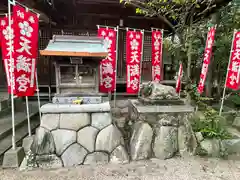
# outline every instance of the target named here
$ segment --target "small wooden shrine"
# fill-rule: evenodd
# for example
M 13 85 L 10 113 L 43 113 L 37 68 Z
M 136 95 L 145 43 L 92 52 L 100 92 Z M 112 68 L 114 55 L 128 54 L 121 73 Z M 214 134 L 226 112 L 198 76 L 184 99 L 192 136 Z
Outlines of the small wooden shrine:
M 98 37 L 78 36 L 54 35 L 45 49 L 40 51 L 40 54 L 46 56 L 53 56 L 55 69 L 56 83 L 56 94 L 54 100 L 60 103 L 72 103 L 78 97 L 83 98 L 87 96 L 100 96 L 99 89 L 98 91 L 99 86 L 98 69 L 99 61 L 107 56 L 107 48 L 104 43 L 104 39 Z

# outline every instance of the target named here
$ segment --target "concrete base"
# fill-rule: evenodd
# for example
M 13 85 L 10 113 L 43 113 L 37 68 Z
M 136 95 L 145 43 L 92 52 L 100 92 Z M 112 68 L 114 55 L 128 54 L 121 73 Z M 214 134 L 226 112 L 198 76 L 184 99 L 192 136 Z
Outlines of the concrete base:
M 33 142 L 35 136 L 33 135 L 31 136 L 29 136 L 23 139 L 22 147 L 23 147 L 25 153 L 27 153 L 30 149 Z
M 11 149 L 9 150 L 4 154 L 3 163 L 2 167 L 5 168 L 18 168 L 23 160 L 25 156 L 24 149 L 21 147 L 17 147 L 15 150 Z

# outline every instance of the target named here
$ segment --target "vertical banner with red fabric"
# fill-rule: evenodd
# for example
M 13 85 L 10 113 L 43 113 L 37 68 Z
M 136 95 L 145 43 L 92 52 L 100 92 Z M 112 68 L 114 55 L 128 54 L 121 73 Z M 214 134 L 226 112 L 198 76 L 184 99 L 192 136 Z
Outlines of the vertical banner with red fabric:
M 111 28 L 99 28 L 98 31 L 98 35 L 99 37 L 103 37 L 105 41 L 105 45 L 107 46 L 108 52 L 108 56 L 100 62 L 99 75 L 100 80 L 100 84 L 99 91 L 103 93 L 113 92 L 115 88 L 116 76 L 116 68 L 115 70 L 116 64 L 116 36 L 117 34 L 115 29 Z
M 179 93 L 181 89 L 181 82 L 183 69 L 182 64 L 180 64 L 179 69 L 178 75 L 176 83 L 176 92 Z
M 226 83 L 226 87 L 235 90 L 237 90 L 239 86 L 239 75 L 240 57 L 240 31 L 236 32 L 235 31 L 233 39 L 232 46 L 229 63 L 227 72 Z
M 163 35 L 163 31 L 156 30 L 152 30 L 152 80 L 155 81 L 159 82 L 161 79 L 162 60 L 162 54 L 163 38 L 162 40 Z
M 15 37 L 14 40 L 14 52 L 15 50 L 14 56 L 16 63 L 15 77 L 16 89 L 16 95 L 20 97 L 23 96 L 33 96 L 35 92 L 36 88 L 35 76 L 36 74 L 36 65 L 38 48 L 38 44 L 39 18 L 37 14 L 33 13 L 27 9 L 22 7 L 18 5 L 13 6 L 14 23 L 13 25 Z
M 213 27 L 211 27 L 208 33 L 207 38 L 205 50 L 204 54 L 204 58 L 203 62 L 202 69 L 200 76 L 200 80 L 198 86 L 198 90 L 199 94 L 203 94 L 202 93 L 204 89 L 205 82 L 208 70 L 208 67 L 210 63 L 212 53 L 212 49 L 214 42 L 214 40 L 216 28 L 215 26 Z
M 127 73 L 126 71 L 127 85 L 127 90 L 126 88 L 127 93 L 134 94 L 138 93 L 139 89 L 140 81 L 140 75 L 141 77 L 140 70 L 141 63 L 142 47 L 142 40 L 143 36 L 141 31 L 137 31 L 127 30 L 126 35 L 126 65 Z
M 4 17 L 6 18 L 2 18 L 0 23 L 1 29 L 1 39 L 2 57 L 4 66 L 6 74 L 8 89 L 8 93 L 11 94 L 11 86 L 13 87 L 13 91 L 14 95 L 16 93 L 15 84 L 15 70 L 14 51 L 14 39 L 16 36 L 13 27 L 14 22 L 15 24 L 15 19 L 13 23 L 13 17 L 11 20 L 11 30 L 9 27 L 9 22 L 8 17 Z M 12 53 L 12 58 L 10 58 L 10 53 Z M 12 77 L 12 84 L 11 81 L 11 75 Z M 11 46 L 10 44 L 11 41 Z

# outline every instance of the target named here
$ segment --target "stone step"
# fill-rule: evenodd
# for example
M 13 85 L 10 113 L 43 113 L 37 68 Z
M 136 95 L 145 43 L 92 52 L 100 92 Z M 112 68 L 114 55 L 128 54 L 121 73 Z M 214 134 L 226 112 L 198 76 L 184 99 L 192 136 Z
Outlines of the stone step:
M 2 165 L 2 161 L 3 159 L 4 153 L 12 147 L 12 135 L 10 134 L 0 141 L 0 165 Z M 25 123 L 23 125 L 16 129 L 16 137 L 15 135 L 16 144 L 17 146 L 21 146 L 21 142 L 27 135 L 28 137 L 28 125 L 29 124 Z M 35 130 L 40 124 L 39 117 L 37 116 L 35 116 L 31 118 L 31 127 L 32 133 L 36 131 Z
M 11 113 L 10 113 L 5 116 L 1 117 L 0 118 L 0 156 L 2 156 L 7 150 L 11 148 L 12 142 L 11 144 L 12 132 L 12 120 Z M 28 133 L 28 128 L 26 111 L 23 111 L 19 112 L 15 112 L 15 125 L 16 137 L 16 141 L 19 141 L 23 139 Z M 30 102 L 29 105 L 30 116 L 32 129 L 37 127 L 39 125 L 40 121 L 38 115 L 38 108 L 37 103 Z M 25 104 L 23 102 L 22 104 L 25 108 Z
M 9 106 L 8 107 L 9 103 L 8 105 L 8 99 L 1 99 L 0 104 L 0 112 L 8 108 Z
M 4 113 L 6 112 L 10 111 L 8 110 L 11 109 L 11 99 L 1 99 L 0 104 L 0 117 L 1 117 L 6 114 Z M 23 107 L 22 105 L 23 101 L 22 98 L 16 97 L 14 97 L 14 104 L 15 110 L 20 110 L 24 109 L 21 107 Z
M 7 135 L 12 133 L 12 117 L 11 113 L 8 113 L 7 115 L 0 118 L 0 141 L 3 138 Z M 27 121 L 27 116 L 26 111 L 22 111 L 24 112 L 15 112 L 15 128 L 17 128 Z M 38 115 L 38 107 L 31 104 L 29 106 L 30 117 L 35 116 L 37 113 Z

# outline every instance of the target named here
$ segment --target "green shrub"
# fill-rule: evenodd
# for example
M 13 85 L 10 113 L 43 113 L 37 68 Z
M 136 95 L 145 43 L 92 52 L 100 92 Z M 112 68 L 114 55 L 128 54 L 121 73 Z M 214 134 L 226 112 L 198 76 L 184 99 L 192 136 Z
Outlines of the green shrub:
M 226 120 L 223 116 L 219 116 L 217 111 L 212 108 L 212 107 L 207 105 L 204 101 L 209 99 L 210 98 L 201 97 L 197 91 L 196 85 L 192 85 L 189 92 L 191 99 L 195 101 L 195 103 L 203 113 L 204 118 L 200 117 L 196 114 L 191 121 L 193 129 L 196 132 L 201 132 L 204 138 L 210 138 L 210 139 L 214 138 L 223 139 L 227 139 L 231 137 L 229 133 L 227 132 L 225 128 L 226 124 Z

